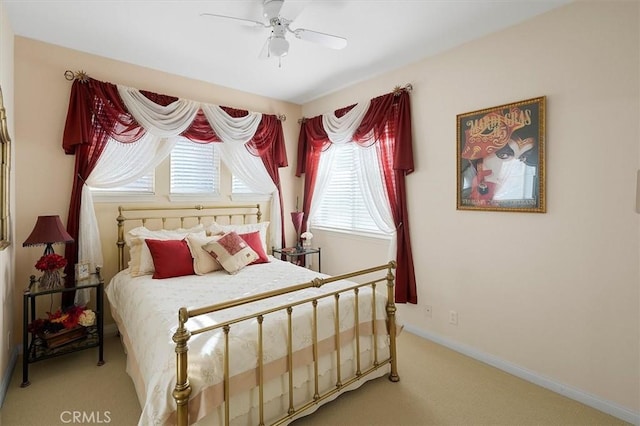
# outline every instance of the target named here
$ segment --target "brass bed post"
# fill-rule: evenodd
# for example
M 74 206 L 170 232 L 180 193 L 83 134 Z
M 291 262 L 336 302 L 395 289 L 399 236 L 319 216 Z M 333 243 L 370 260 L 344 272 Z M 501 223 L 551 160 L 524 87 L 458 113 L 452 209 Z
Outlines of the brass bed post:
M 316 401 L 320 398 L 319 389 L 319 372 L 318 345 L 318 314 L 317 310 L 318 300 L 315 298 L 312 302 L 313 310 L 313 327 L 312 331 L 313 347 L 314 371 L 314 393 L 313 400 Z
M 287 350 L 288 375 L 289 397 L 289 403 L 288 414 L 292 414 L 295 412 L 294 405 L 294 399 L 293 376 L 293 350 L 292 333 L 293 335 L 292 326 L 292 313 L 293 309 L 290 305 L 287 309 L 287 326 L 288 330 L 287 337 L 288 335 Z
M 354 290 L 355 302 L 354 300 L 355 308 L 355 313 L 354 311 L 355 319 L 355 324 L 356 358 L 356 377 L 360 377 L 362 373 L 361 372 L 360 344 L 360 334 L 359 311 L 359 288 L 355 288 Z
M 335 387 L 339 389 L 342 385 L 341 368 L 340 331 L 340 313 L 339 304 L 340 294 L 338 293 L 334 295 L 335 301 L 335 335 L 336 357 L 336 374 L 337 378 Z
M 263 337 L 263 322 L 264 318 L 262 314 L 257 317 L 258 327 L 258 376 L 259 398 L 259 426 L 265 426 L 264 419 L 264 370 Z
M 191 335 L 190 331 L 186 329 L 185 324 L 189 317 L 187 309 L 183 307 L 179 311 L 178 317 L 179 321 L 179 326 L 174 334 L 172 339 L 176 344 L 175 353 L 176 351 L 176 364 L 177 374 L 176 385 L 172 394 L 177 404 L 177 422 L 178 426 L 188 426 L 188 401 L 192 390 L 188 378 L 187 368 L 188 366 L 188 347 L 187 343 Z
M 229 338 L 230 326 L 226 324 L 223 328 L 224 336 L 224 351 L 223 374 L 223 385 L 224 407 L 224 422 L 225 426 L 228 426 L 230 423 L 230 378 L 230 371 L 229 348 Z
M 124 224 L 125 218 L 122 213 L 122 206 L 118 207 L 119 214 L 117 218 L 117 231 L 118 237 L 117 241 L 118 255 L 118 271 L 124 270 L 124 247 L 125 243 L 124 238 Z
M 373 364 L 376 368 L 379 364 L 378 359 L 377 330 L 377 326 L 376 295 L 377 294 L 376 289 L 376 282 L 371 283 L 372 293 L 372 331 L 373 353 L 374 355 Z
M 387 293 L 388 291 L 387 299 L 388 299 L 386 307 L 388 326 L 388 330 L 390 342 L 390 352 L 391 360 L 390 358 L 391 370 L 389 376 L 389 380 L 393 382 L 398 382 L 400 379 L 397 370 L 396 330 L 395 313 L 397 309 L 395 305 L 394 276 L 392 270 L 396 268 L 396 261 L 390 261 L 387 274 Z

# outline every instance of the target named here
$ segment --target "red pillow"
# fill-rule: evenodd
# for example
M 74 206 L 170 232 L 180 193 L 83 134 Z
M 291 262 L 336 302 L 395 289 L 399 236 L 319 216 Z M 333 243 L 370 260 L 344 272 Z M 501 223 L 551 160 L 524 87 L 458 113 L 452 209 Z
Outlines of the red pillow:
M 152 278 L 157 279 L 161 279 L 195 274 L 193 267 L 193 260 L 186 240 L 167 240 L 145 239 L 153 260 L 155 271 Z
M 269 261 L 268 257 L 265 252 L 263 248 L 259 231 L 249 233 L 245 234 L 239 234 L 240 237 L 255 251 L 259 258 L 250 264 L 268 263 Z

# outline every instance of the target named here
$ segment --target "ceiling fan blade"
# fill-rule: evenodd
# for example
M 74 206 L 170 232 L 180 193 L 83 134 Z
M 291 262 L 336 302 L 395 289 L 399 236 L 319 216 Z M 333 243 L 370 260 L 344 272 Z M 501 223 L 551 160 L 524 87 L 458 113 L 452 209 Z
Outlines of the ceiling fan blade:
M 346 38 L 301 28 L 301 29 L 292 30 L 296 38 L 312 42 L 334 49 L 342 49 L 347 46 L 347 42 Z
M 262 22 L 253 20 L 223 15 L 208 13 L 201 13 L 200 16 L 206 16 L 223 19 L 223 20 L 232 21 L 246 26 L 255 27 L 261 27 L 265 28 L 269 27 Z
M 269 44 L 270 38 L 267 38 L 264 44 L 263 45 L 258 57 L 260 60 L 264 60 L 269 59 L 270 55 L 269 54 Z
M 284 2 L 284 0 L 264 0 L 263 9 L 263 16 L 269 21 L 275 18 L 278 18 Z
M 298 15 L 307 7 L 312 0 L 286 0 L 283 5 L 280 11 L 280 15 L 290 21 L 295 20 Z

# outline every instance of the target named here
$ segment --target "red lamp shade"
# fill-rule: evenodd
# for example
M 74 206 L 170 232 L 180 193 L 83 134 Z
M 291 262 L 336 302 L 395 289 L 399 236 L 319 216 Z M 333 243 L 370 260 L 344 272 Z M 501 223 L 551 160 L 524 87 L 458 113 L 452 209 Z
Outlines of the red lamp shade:
M 57 243 L 69 243 L 75 241 L 68 233 L 62 223 L 58 215 L 50 215 L 48 216 L 38 216 L 35 226 L 28 238 L 24 241 L 23 246 L 46 245 L 44 254 L 53 253 L 53 249 L 52 244 Z

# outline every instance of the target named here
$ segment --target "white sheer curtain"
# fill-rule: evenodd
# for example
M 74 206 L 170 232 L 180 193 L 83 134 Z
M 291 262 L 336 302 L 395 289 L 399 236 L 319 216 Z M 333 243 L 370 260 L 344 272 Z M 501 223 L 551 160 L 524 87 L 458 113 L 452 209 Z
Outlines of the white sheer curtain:
M 259 113 L 250 113 L 243 117 L 230 117 L 221 107 L 214 105 L 201 105 L 202 110 L 217 135 L 223 142 L 219 148 L 221 159 L 234 175 L 241 179 L 251 190 L 257 193 L 272 195 L 270 213 L 270 244 L 275 247 L 280 246 L 282 234 L 280 200 L 278 189 L 267 171 L 262 159 L 251 154 L 244 145 L 254 137 L 263 115 Z
M 384 232 L 391 236 L 391 242 L 388 253 L 389 259 L 394 259 L 396 254 L 397 236 L 389 201 L 384 186 L 383 177 L 380 171 L 377 151 L 374 146 L 364 147 L 358 145 L 356 152 L 359 167 L 356 167 L 356 174 L 365 205 L 377 226 Z M 342 117 L 336 117 L 334 113 L 327 113 L 323 115 L 323 126 L 333 144 L 321 154 L 319 161 L 313 198 L 309 216 L 308 222 L 315 216 L 324 196 L 334 160 L 338 147 L 347 143 L 353 142 L 353 135 L 361 123 L 370 106 L 370 100 L 356 105 Z
M 351 142 L 354 133 L 360 125 L 370 106 L 370 101 L 360 103 L 356 104 L 353 108 L 341 117 L 336 117 L 333 112 L 322 114 L 323 126 L 328 136 L 332 143 L 338 144 Z
M 79 259 L 91 261 L 92 267 L 103 266 L 103 258 L 101 246 L 101 240 L 90 187 L 101 188 L 113 188 L 133 182 L 158 166 L 170 153 L 177 142 L 177 138 L 165 139 L 148 133 L 136 143 L 124 144 L 110 139 L 95 167 L 83 186 L 79 222 L 78 253 Z M 89 300 L 89 291 L 85 290 L 76 292 L 75 300 L 76 304 L 86 304 Z M 120 167 L 112 167 L 116 163 Z
M 397 234 L 388 196 L 385 189 L 382 175 L 379 165 L 378 152 L 375 146 L 363 147 L 358 145 L 356 149 L 357 160 L 360 166 L 356 168 L 359 184 L 365 205 L 372 218 L 380 230 L 391 236 L 391 241 L 388 252 L 388 259 L 393 260 L 396 256 Z
M 318 168 L 313 196 L 311 204 L 309 208 L 309 216 L 307 219 L 307 230 L 312 218 L 314 218 L 317 213 L 328 188 L 328 183 L 331 176 L 331 172 L 336 154 L 339 149 L 340 145 L 331 144 L 320 156 L 318 163 Z
M 111 188 L 133 182 L 153 169 L 170 154 L 177 141 L 176 137 L 188 129 L 201 107 L 213 129 L 223 142 L 223 153 L 221 157 L 227 166 L 255 191 L 274 195 L 271 208 L 272 238 L 281 238 L 279 198 L 276 188 L 261 159 L 250 154 L 244 146 L 254 135 L 262 119 L 262 114 L 251 113 L 244 117 L 238 118 L 231 117 L 218 106 L 198 103 L 190 100 L 179 99 L 166 106 L 156 104 L 143 95 L 139 90 L 118 85 L 118 92 L 128 110 L 136 120 L 147 132 L 139 141 L 127 144 L 111 141 L 107 145 L 95 168 L 85 183 L 82 193 L 79 223 L 78 250 L 78 258 L 91 262 L 93 266 L 103 266 L 103 258 L 97 221 L 90 187 Z M 76 292 L 76 303 L 83 304 L 88 302 L 88 292 Z
M 322 114 L 323 126 L 331 142 L 331 144 L 320 156 L 312 202 L 309 208 L 309 217 L 306 219 L 308 224 L 316 215 L 327 188 L 336 153 L 339 149 L 338 146 L 351 142 L 354 133 L 357 129 L 365 115 L 370 105 L 370 101 L 357 104 L 349 111 L 341 117 L 336 117 L 333 112 Z
M 188 129 L 197 114 L 201 104 L 192 100 L 179 99 L 166 106 L 159 105 L 153 102 L 142 94 L 139 90 L 122 86 L 117 86 L 119 94 L 126 106 L 128 110 L 136 120 L 144 129 L 153 134 L 160 137 L 171 137 L 176 136 Z

